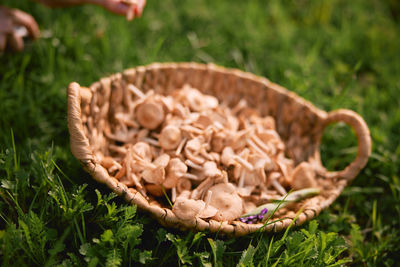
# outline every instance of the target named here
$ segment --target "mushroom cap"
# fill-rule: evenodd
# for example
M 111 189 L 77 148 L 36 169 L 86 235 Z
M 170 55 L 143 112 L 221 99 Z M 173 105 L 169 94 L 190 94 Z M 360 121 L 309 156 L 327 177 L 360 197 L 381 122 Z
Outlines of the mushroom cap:
M 198 128 L 204 129 L 206 128 L 213 123 L 213 122 L 210 117 L 203 114 L 200 114 L 195 122 L 193 123 L 195 127 L 200 127 Z
M 216 215 L 218 211 L 216 208 L 210 205 L 206 206 L 200 211 L 200 212 L 197 216 L 200 218 L 210 218 Z
M 187 197 L 178 197 L 175 202 L 173 206 L 172 210 L 177 217 L 183 220 L 190 220 L 195 218 L 200 212 L 204 207 L 205 205 L 204 201 L 200 201 L 186 198 Z
M 134 153 L 142 159 L 148 162 L 151 162 L 152 158 L 152 156 L 151 149 L 149 144 L 144 142 L 137 142 L 132 148 L 133 153 Z
M 146 182 L 159 185 L 163 183 L 165 179 L 165 169 L 159 166 L 158 166 L 154 169 L 145 169 L 142 173 L 142 177 Z
M 221 169 L 220 171 L 217 167 L 217 164 L 213 161 L 208 161 L 203 164 L 204 172 L 205 177 L 212 177 L 221 176 L 222 174 Z
M 153 161 L 153 164 L 162 168 L 166 168 L 168 165 L 170 160 L 170 156 L 167 154 L 163 154 L 159 156 Z
M 236 162 L 233 157 L 235 154 L 232 148 L 228 146 L 223 149 L 221 157 L 221 162 L 226 166 L 236 165 Z
M 318 187 L 315 178 L 315 172 L 311 165 L 307 162 L 303 162 L 297 166 L 294 170 L 292 176 L 291 183 L 292 189 L 297 190 L 305 188 L 313 188 Z
M 205 106 L 204 103 L 204 95 L 202 94 L 196 89 L 188 87 L 185 87 L 184 89 L 186 94 L 186 98 L 189 106 L 192 111 L 201 111 L 207 108 Z
M 231 221 L 237 218 L 242 214 L 243 208 L 243 201 L 240 197 L 236 192 L 236 189 L 234 185 L 230 183 L 223 183 L 212 186 L 209 190 L 213 193 L 209 204 L 219 210 L 213 218 L 219 221 Z
M 174 158 L 169 161 L 169 163 L 167 167 L 167 176 L 163 184 L 165 188 L 172 188 L 177 186 L 178 182 L 179 179 L 186 173 L 188 169 L 186 165 L 178 158 Z
M 199 164 L 203 164 L 205 160 L 204 159 L 204 158 L 198 155 L 202 147 L 202 142 L 201 142 L 199 137 L 195 137 L 187 142 L 184 149 L 184 155 L 185 155 L 187 159 L 189 159 L 193 162 Z
M 178 218 L 185 220 L 190 220 L 196 217 L 203 218 L 209 218 L 214 216 L 217 214 L 218 210 L 214 207 L 210 205 L 206 205 L 203 200 L 199 200 L 187 199 L 186 195 L 182 195 L 177 198 L 172 210 Z
M 197 153 L 201 148 L 202 143 L 201 142 L 200 138 L 197 137 L 192 139 L 187 142 L 185 148 L 185 152 L 188 151 L 190 151 L 192 153 Z
M 176 149 L 180 143 L 182 139 L 182 135 L 180 129 L 177 127 L 173 125 L 167 125 L 167 126 L 163 128 L 160 134 L 159 139 L 159 143 L 162 148 L 166 150 Z
M 139 124 L 145 128 L 152 130 L 157 128 L 163 121 L 165 116 L 164 111 L 162 105 L 156 103 L 152 101 L 148 101 L 141 104 L 136 107 L 136 117 Z
M 192 184 L 190 180 L 185 178 L 180 178 L 178 181 L 176 186 L 178 194 L 179 193 L 182 193 L 180 192 L 191 190 Z
M 108 156 L 105 156 L 101 158 L 101 165 L 106 168 L 108 169 L 109 168 L 113 166 L 115 161 L 114 160 L 112 157 Z
M 254 185 L 249 185 L 251 186 L 245 186 L 237 189 L 238 194 L 242 197 L 246 197 L 250 196 L 255 187 Z

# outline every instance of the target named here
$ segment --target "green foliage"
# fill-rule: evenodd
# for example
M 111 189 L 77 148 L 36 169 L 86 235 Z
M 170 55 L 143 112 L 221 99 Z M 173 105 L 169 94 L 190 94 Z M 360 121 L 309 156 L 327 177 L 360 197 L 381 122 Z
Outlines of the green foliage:
M 49 9 L 33 1 L 4 0 L 2 4 L 22 9 L 33 15 L 39 23 L 43 36 L 40 40 L 28 43 L 24 52 L 0 54 L 0 266 L 134 266 L 138 265 L 163 266 L 189 265 L 202 266 L 339 266 L 343 265 L 366 266 L 392 266 L 400 261 L 400 101 L 398 96 L 400 65 L 400 9 L 396 1 L 388 0 L 261 1 L 257 0 L 245 1 L 179 1 L 175 0 L 149 1 L 142 18 L 130 23 L 95 6 L 74 7 L 67 9 Z M 341 108 L 350 108 L 361 114 L 369 125 L 373 141 L 373 151 L 367 166 L 335 202 L 314 220 L 303 226 L 280 233 L 262 235 L 256 234 L 240 238 L 227 238 L 218 234 L 182 232 L 162 227 L 147 215 L 138 213 L 105 187 L 94 182 L 70 153 L 66 114 L 65 89 L 69 82 L 76 81 L 86 86 L 104 76 L 124 69 L 157 61 L 185 61 L 210 62 L 249 71 L 283 85 L 326 111 Z M 353 132 L 348 126 L 337 124 L 325 128 L 321 146 L 322 161 L 329 170 L 339 170 L 351 162 L 357 153 L 357 142 Z

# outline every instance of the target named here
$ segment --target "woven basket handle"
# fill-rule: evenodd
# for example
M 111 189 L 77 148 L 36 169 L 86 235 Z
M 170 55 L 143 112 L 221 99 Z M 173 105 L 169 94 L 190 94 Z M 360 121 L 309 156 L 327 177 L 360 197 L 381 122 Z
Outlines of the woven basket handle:
M 67 93 L 68 103 L 68 126 L 70 134 L 70 144 L 71 150 L 73 154 L 86 168 L 90 169 L 94 169 L 94 157 L 89 145 L 89 141 L 84 132 L 83 127 L 81 116 L 81 88 L 79 84 L 75 82 L 69 84 Z
M 351 163 L 344 169 L 340 171 L 328 172 L 326 174 L 328 178 L 333 178 L 340 177 L 349 180 L 354 178 L 366 164 L 371 153 L 371 139 L 369 129 L 363 118 L 353 111 L 344 109 L 338 109 L 340 110 L 333 111 L 329 113 L 325 121 L 325 127 L 330 124 L 336 122 L 343 122 L 347 124 L 353 128 L 356 134 L 358 141 L 358 152 L 355 160 Z

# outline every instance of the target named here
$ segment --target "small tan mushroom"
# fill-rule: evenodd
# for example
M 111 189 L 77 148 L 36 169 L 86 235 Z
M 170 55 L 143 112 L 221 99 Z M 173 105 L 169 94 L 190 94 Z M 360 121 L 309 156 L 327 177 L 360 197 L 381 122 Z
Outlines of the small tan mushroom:
M 212 196 L 210 201 L 210 205 L 216 208 L 218 211 L 216 215 L 213 218 L 219 221 L 232 221 L 240 216 L 243 212 L 243 201 L 240 196 L 236 193 L 236 189 L 234 185 L 229 183 L 222 183 L 213 186 L 208 190 L 212 192 Z
M 201 198 L 202 195 L 206 192 L 207 192 L 210 187 L 213 186 L 214 182 L 213 178 L 212 177 L 208 177 L 199 184 L 191 193 L 191 198 L 193 199 L 197 199 Z
M 176 200 L 172 209 L 172 210 L 177 217 L 183 220 L 192 220 L 196 218 L 197 217 L 202 218 L 206 218 L 214 216 L 217 212 L 217 209 L 209 205 L 208 204 L 206 208 L 206 204 L 204 201 L 200 200 L 189 199 L 185 197 L 181 196 L 179 196 Z
M 170 160 L 170 156 L 167 154 L 162 154 L 153 161 L 153 164 L 162 168 L 166 168 L 168 165 Z
M 137 142 L 132 148 L 132 152 L 141 159 L 147 161 L 147 162 L 151 162 L 152 158 L 151 148 L 150 148 L 149 144 L 148 144 L 144 142 Z
M 223 176 L 221 170 L 218 169 L 217 164 L 213 161 L 206 161 L 203 166 L 204 170 L 203 170 L 205 177 L 212 177 L 214 178 Z
M 202 144 L 199 137 L 198 139 L 197 137 L 188 141 L 185 146 L 184 151 L 185 156 L 193 162 L 197 164 L 203 164 L 205 160 L 204 158 L 198 155 L 198 154 L 202 147 Z
M 184 197 L 178 197 L 175 202 L 173 206 L 172 210 L 177 217 L 183 220 L 193 220 L 203 207 L 202 203 L 192 199 L 182 198 Z
M 236 165 L 236 161 L 234 159 L 235 154 L 232 148 L 228 146 L 223 149 L 221 157 L 221 161 L 224 165 L 228 167 L 229 166 Z
M 157 128 L 163 121 L 165 117 L 164 111 L 162 105 L 154 101 L 152 101 L 148 100 L 143 103 L 139 104 L 136 108 L 136 118 L 140 125 L 148 129 L 152 130 Z
M 255 130 L 252 128 L 247 128 L 249 129 L 244 129 L 237 132 L 234 135 L 230 145 L 235 151 L 243 149 L 246 146 L 248 138 L 253 134 L 251 133 Z
M 221 153 L 226 146 L 226 142 L 227 140 L 225 131 L 221 131 L 214 133 L 212 137 L 211 144 L 212 151 L 214 151 L 218 153 Z
M 163 184 L 163 186 L 167 189 L 173 188 L 177 186 L 178 182 L 178 180 L 182 178 L 187 172 L 187 166 L 178 158 L 174 158 L 169 161 L 166 172 L 166 178 Z
M 256 186 L 252 185 L 250 186 L 238 187 L 237 189 L 237 193 L 242 197 L 246 197 L 250 196 L 253 191 L 255 187 Z
M 159 144 L 162 148 L 166 150 L 175 149 L 178 147 L 181 142 L 182 138 L 182 136 L 181 132 L 179 128 L 173 125 L 167 125 L 167 126 L 163 128 L 160 134 L 159 139 Z
M 200 114 L 197 119 L 193 124 L 194 126 L 202 129 L 206 129 L 209 126 L 213 124 L 213 122 L 210 117 L 202 114 Z
M 107 169 L 111 168 L 116 162 L 113 158 L 108 156 L 105 156 L 101 158 L 101 160 L 100 164 Z M 119 163 L 118 164 L 119 166 Z
M 129 127 L 138 128 L 139 128 L 139 126 L 136 121 L 135 121 L 131 119 L 129 114 L 124 113 L 120 112 L 119 112 L 115 114 L 114 117 L 121 125 L 125 125 Z
M 193 88 L 188 85 L 186 85 L 181 89 L 180 94 L 180 98 L 185 101 L 192 111 L 198 112 L 204 110 L 216 108 L 218 105 L 218 100 L 214 97 L 209 95 L 205 95 L 203 94 L 198 90 Z
M 165 179 L 165 169 L 159 166 L 155 167 L 157 168 L 151 169 L 153 168 L 148 169 L 145 169 L 142 173 L 142 177 L 146 182 L 159 185 L 163 183 Z
M 307 162 L 302 162 L 294 169 L 291 180 L 291 185 L 294 190 L 297 190 L 305 188 L 314 188 L 318 186 L 316 181 L 315 178 L 315 172 L 311 165 Z
M 191 190 L 192 184 L 189 179 L 181 178 L 178 181 L 176 187 L 178 195 L 179 194 L 186 190 Z
M 205 207 L 199 212 L 198 217 L 203 218 L 208 218 L 212 217 L 216 215 L 218 211 L 215 207 L 211 206 L 210 203 L 212 195 L 212 192 L 210 191 L 208 191 L 205 197 Z
M 170 156 L 167 154 L 162 154 L 162 155 L 155 159 L 152 164 L 156 167 L 152 167 L 150 164 L 142 173 L 142 176 L 145 181 L 149 183 L 160 185 L 164 182 L 165 178 L 165 169 L 167 166 L 169 162 Z

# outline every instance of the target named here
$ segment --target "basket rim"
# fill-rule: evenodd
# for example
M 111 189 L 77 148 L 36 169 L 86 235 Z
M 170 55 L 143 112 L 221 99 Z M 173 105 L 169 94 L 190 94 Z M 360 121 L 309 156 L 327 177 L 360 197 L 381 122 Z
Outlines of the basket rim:
M 321 166 L 321 170 L 327 179 L 335 179 L 337 189 L 326 198 L 321 199 L 317 196 L 309 199 L 317 201 L 310 201 L 311 205 L 307 205 L 295 216 L 287 217 L 275 222 L 270 223 L 264 227 L 262 223 L 254 224 L 246 224 L 239 221 L 225 222 L 210 220 L 206 221 L 197 217 L 186 221 L 179 219 L 169 208 L 162 208 L 149 202 L 138 192 L 133 188 L 128 187 L 109 175 L 107 171 L 96 159 L 90 146 L 88 138 L 85 134 L 81 114 L 81 87 L 76 81 L 69 84 L 67 93 L 68 103 L 68 125 L 70 136 L 70 144 L 72 153 L 80 162 L 86 171 L 97 181 L 105 184 L 117 194 L 123 197 L 128 203 L 137 205 L 141 209 L 149 212 L 162 224 L 169 227 L 178 227 L 200 231 L 207 230 L 214 232 L 222 232 L 228 235 L 237 236 L 244 235 L 258 231 L 275 232 L 282 230 L 293 224 L 300 225 L 318 215 L 322 209 L 326 208 L 337 198 L 349 181 L 355 178 L 360 171 L 366 164 L 371 151 L 371 139 L 368 127 L 362 117 L 353 111 L 344 109 L 335 110 L 328 113 L 319 109 L 293 92 L 277 84 L 271 82 L 266 78 L 234 68 L 227 68 L 210 63 L 206 64 L 191 62 L 169 63 L 154 63 L 144 66 L 138 66 L 110 76 L 108 78 L 118 75 L 122 77 L 128 72 L 151 71 L 156 71 L 160 69 L 169 69 L 173 71 L 188 69 L 204 70 L 211 73 L 215 72 L 232 75 L 245 79 L 261 83 L 269 89 L 291 98 L 310 110 L 323 120 L 322 130 L 316 144 L 319 150 L 323 129 L 328 125 L 335 122 L 344 122 L 353 128 L 356 134 L 358 142 L 358 150 L 356 158 L 344 170 L 332 172 L 327 171 L 322 165 L 319 154 L 315 155 Z M 92 88 L 98 82 L 91 84 Z

